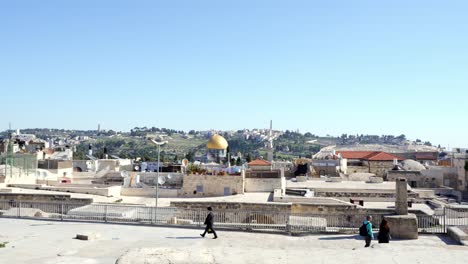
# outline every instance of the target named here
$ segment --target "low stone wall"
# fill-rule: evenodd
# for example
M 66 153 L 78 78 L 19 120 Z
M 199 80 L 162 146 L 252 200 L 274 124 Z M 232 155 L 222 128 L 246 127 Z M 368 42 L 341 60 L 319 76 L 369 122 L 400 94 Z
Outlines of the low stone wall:
M 85 204 L 91 204 L 93 201 L 93 199 L 87 198 L 73 198 L 69 195 L 55 194 L 38 194 L 18 193 L 0 193 L 0 201 L 19 201 L 42 202 L 69 202 Z
M 291 213 L 296 214 L 348 214 L 352 211 L 356 211 L 357 205 L 347 204 L 317 204 L 297 203 L 293 203 L 291 209 Z
M 450 237 L 459 243 L 463 245 L 468 246 L 468 234 L 467 234 L 461 229 L 457 227 L 448 227 L 448 228 L 447 232 Z
M 122 188 L 121 191 L 121 195 L 124 196 L 130 196 L 149 197 L 155 197 L 156 195 L 156 189 L 154 188 Z M 178 197 L 178 192 L 179 194 L 180 189 L 171 189 L 159 188 L 158 191 L 158 197 L 163 198 L 174 198 Z
M 47 186 L 40 189 L 44 190 L 57 191 L 63 192 L 80 193 L 98 195 L 108 197 L 120 197 L 121 190 L 121 186 L 113 186 L 101 188 L 85 187 L 77 187 L 69 186 L 71 187 L 63 186 Z
M 274 213 L 290 213 L 292 205 L 291 203 L 249 203 L 227 202 L 215 202 L 217 201 L 209 202 L 201 202 L 179 201 L 171 201 L 170 206 L 183 209 L 201 209 L 205 210 L 208 206 L 212 207 L 214 211 L 234 210 L 257 211 L 261 212 L 262 211 Z
M 78 185 L 71 185 L 73 184 L 67 185 L 66 184 L 55 186 L 47 186 L 36 184 L 14 184 L 9 186 L 27 189 L 32 189 L 63 192 L 78 193 L 98 195 L 109 197 L 120 197 L 121 190 L 121 186 L 108 186 L 97 188 L 95 187 L 97 186 L 87 185 L 82 186 Z
M 181 192 L 181 196 L 188 197 L 218 196 L 222 196 L 236 194 L 244 194 L 244 176 L 214 175 L 191 175 L 185 175 L 183 179 L 183 186 Z
M 284 177 L 282 178 L 245 178 L 245 192 L 272 192 L 276 189 L 284 189 L 285 185 L 285 179 Z
M 332 191 L 320 189 L 313 189 L 316 197 L 327 197 L 334 198 L 345 201 L 349 201 L 350 198 L 357 198 L 361 199 L 365 201 L 384 202 L 391 202 L 395 201 L 396 195 L 394 191 L 374 190 L 356 191 L 344 190 L 338 191 L 340 190 L 334 190 Z M 419 198 L 418 194 L 413 192 L 408 193 L 408 198 L 416 199 Z

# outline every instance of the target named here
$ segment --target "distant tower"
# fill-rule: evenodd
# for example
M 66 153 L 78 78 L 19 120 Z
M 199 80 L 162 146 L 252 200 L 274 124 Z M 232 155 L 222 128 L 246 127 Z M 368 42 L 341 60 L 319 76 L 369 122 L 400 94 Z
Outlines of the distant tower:
M 267 160 L 270 162 L 274 161 L 273 160 L 273 139 L 272 124 L 272 120 L 270 120 L 270 128 L 268 138 L 267 156 Z
M 97 131 L 99 134 L 100 130 L 100 124 L 98 124 L 98 129 Z

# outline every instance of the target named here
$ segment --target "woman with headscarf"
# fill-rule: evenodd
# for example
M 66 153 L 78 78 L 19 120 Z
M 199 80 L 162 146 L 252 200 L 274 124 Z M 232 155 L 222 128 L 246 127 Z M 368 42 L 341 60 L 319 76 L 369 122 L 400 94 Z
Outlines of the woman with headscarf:
M 384 219 L 383 218 L 379 228 L 378 241 L 380 243 L 389 243 L 390 237 L 390 228 L 387 220 Z

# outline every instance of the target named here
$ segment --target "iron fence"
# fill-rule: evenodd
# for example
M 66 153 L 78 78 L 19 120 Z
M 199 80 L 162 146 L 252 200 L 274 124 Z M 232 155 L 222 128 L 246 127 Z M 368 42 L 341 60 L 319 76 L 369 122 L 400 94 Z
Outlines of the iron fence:
M 2 201 L 1 201 L 0 202 L 0 217 L 39 219 L 52 219 L 64 221 L 80 221 L 166 225 L 198 227 L 203 226 L 207 211 L 199 209 L 184 209 L 169 207 L 153 207 L 137 205 L 123 205 L 96 203 L 86 205 L 67 202 Z M 297 233 L 301 232 L 314 233 L 324 232 L 345 233 L 356 233 L 367 215 L 361 214 L 317 214 L 232 210 L 214 211 L 216 226 L 227 229 L 287 232 Z M 417 215 L 419 233 L 447 233 L 447 226 L 468 226 L 468 208 L 446 208 L 437 211 L 432 215 Z M 374 230 L 378 231 L 378 225 L 386 214 L 373 214 Z

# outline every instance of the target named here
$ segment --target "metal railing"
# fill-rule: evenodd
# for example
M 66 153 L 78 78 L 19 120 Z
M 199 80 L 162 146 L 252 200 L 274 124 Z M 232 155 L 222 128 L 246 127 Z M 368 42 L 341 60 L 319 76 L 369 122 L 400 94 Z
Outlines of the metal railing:
M 200 209 L 184 209 L 169 207 L 152 207 L 136 205 L 122 205 L 95 203 L 86 205 L 67 202 L 43 202 L 21 201 L 0 201 L 0 217 L 39 219 L 51 219 L 65 221 L 79 221 L 165 225 L 200 227 L 203 226 L 207 211 Z M 361 214 L 317 214 L 235 210 L 215 211 L 215 225 L 224 229 L 288 232 L 297 233 L 301 232 L 314 233 L 324 232 L 343 233 L 356 233 L 367 215 Z M 420 233 L 447 233 L 447 226 L 468 226 L 468 208 L 447 208 L 436 211 L 434 215 L 417 215 L 418 221 L 418 228 Z M 378 231 L 378 225 L 386 214 L 373 214 L 374 230 Z

